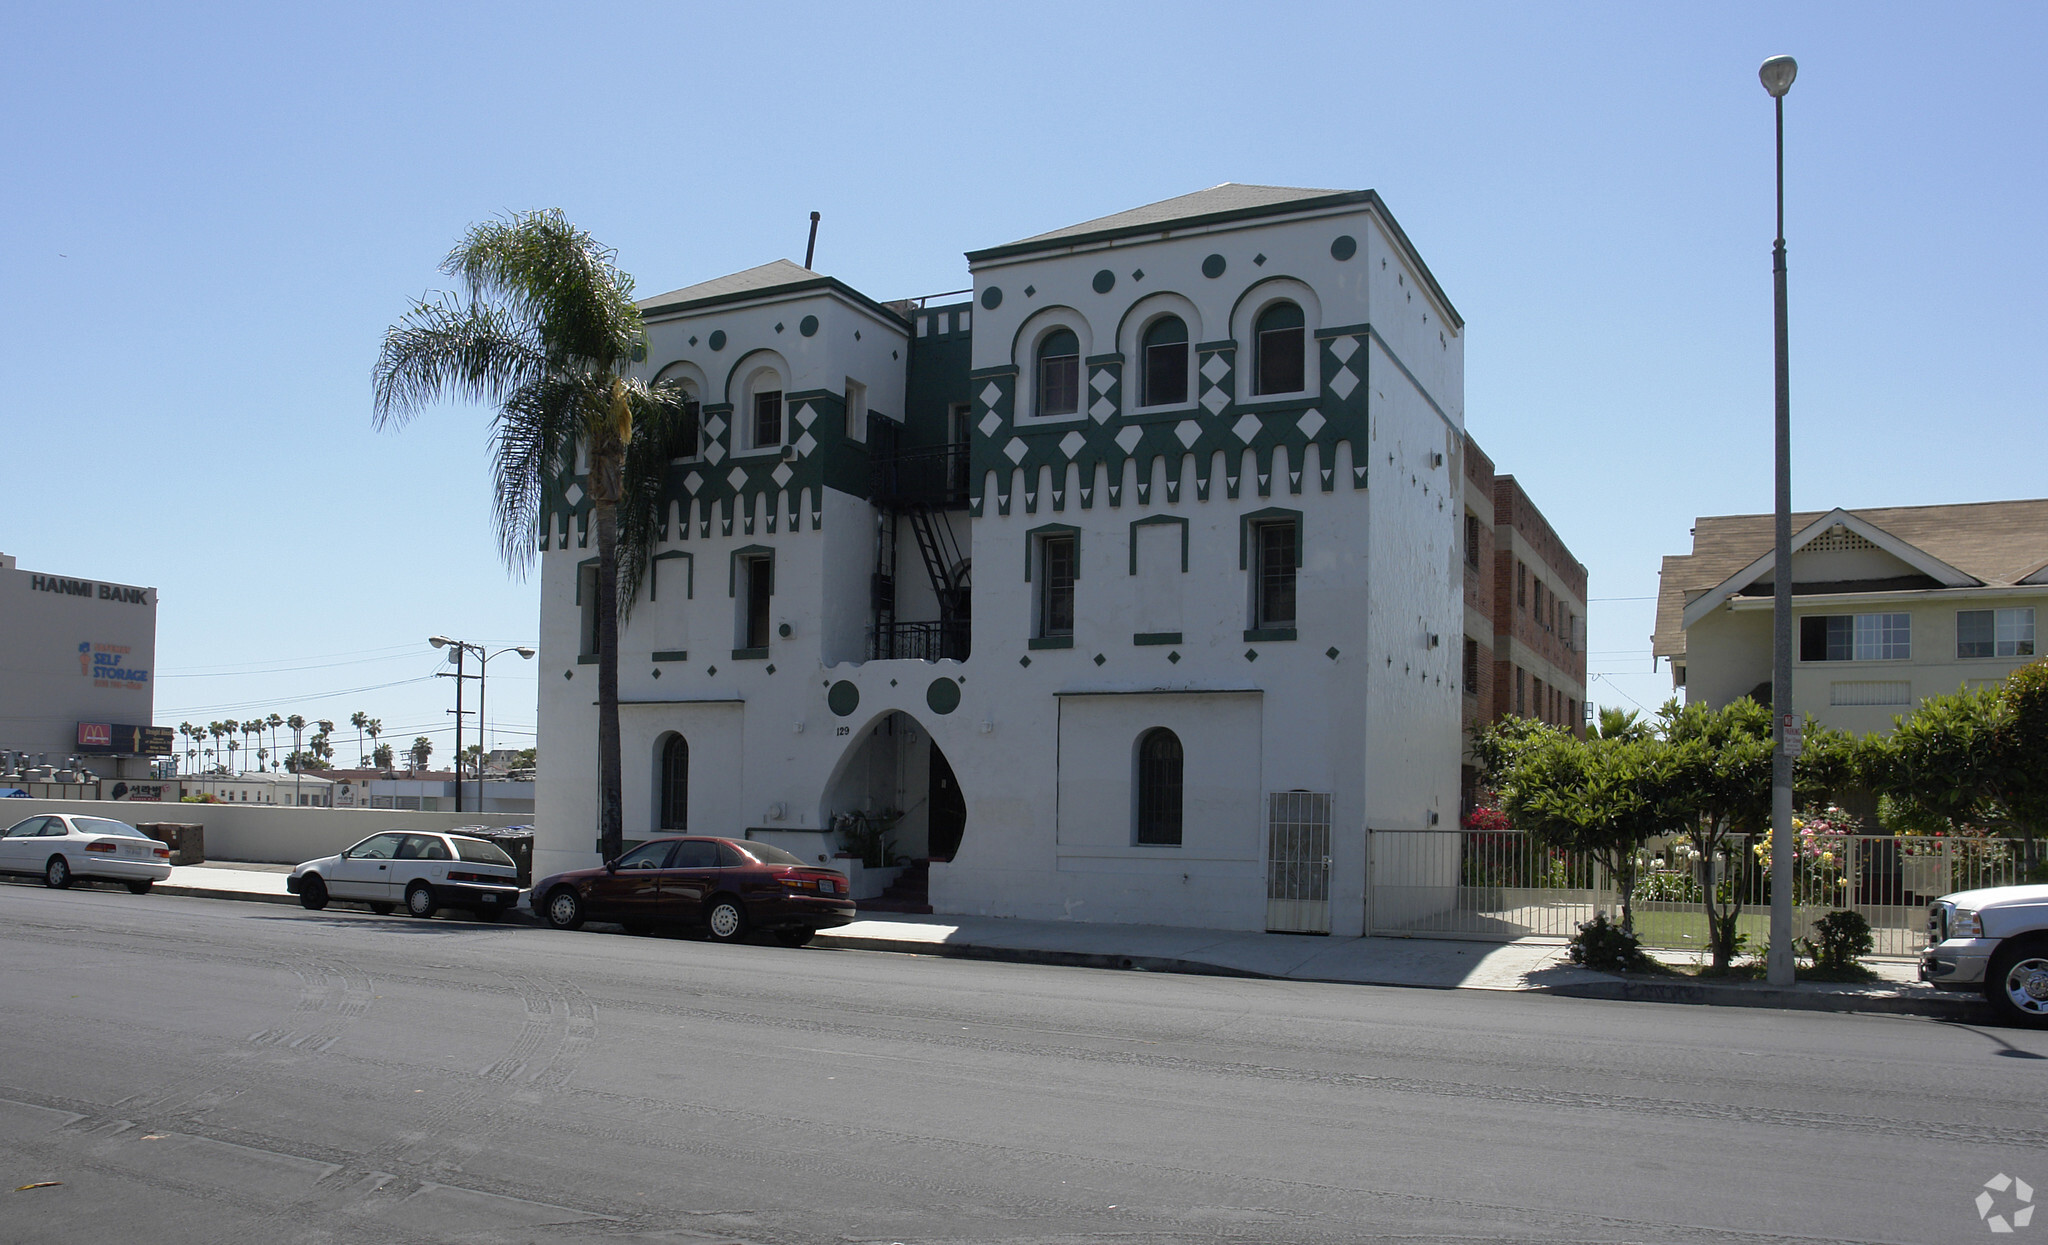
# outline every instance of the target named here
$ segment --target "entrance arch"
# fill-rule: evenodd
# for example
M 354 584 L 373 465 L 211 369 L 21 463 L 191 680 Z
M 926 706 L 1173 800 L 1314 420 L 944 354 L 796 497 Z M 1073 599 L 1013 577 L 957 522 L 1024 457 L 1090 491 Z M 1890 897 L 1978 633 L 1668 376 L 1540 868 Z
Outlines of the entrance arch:
M 843 826 L 848 815 L 857 814 L 869 824 L 883 826 L 887 865 L 900 861 L 951 860 L 958 850 L 966 829 L 966 802 L 953 766 L 929 730 L 913 716 L 897 709 L 879 713 L 854 734 L 825 787 L 819 825 Z

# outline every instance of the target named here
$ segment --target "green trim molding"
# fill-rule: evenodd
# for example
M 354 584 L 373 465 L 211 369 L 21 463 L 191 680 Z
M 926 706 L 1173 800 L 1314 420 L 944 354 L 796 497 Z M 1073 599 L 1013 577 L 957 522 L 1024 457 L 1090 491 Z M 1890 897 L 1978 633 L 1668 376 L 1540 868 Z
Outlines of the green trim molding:
M 665 561 L 680 559 L 684 561 L 685 583 L 685 600 L 694 599 L 694 557 L 691 552 L 679 550 L 670 550 L 654 555 L 648 579 L 648 598 L 651 603 L 657 599 L 657 592 L 660 564 Z
M 1182 632 L 1137 633 L 1133 634 L 1133 644 L 1137 646 L 1155 646 L 1178 645 L 1184 643 Z
M 684 650 L 657 650 L 651 653 L 651 659 L 656 662 L 679 662 L 688 660 L 688 653 Z
M 765 555 L 769 562 L 770 596 L 774 595 L 775 570 L 774 566 L 775 552 L 773 547 L 761 545 L 747 545 L 732 550 L 729 559 L 729 571 L 728 594 L 729 598 L 736 598 L 737 572 L 737 563 L 744 557 L 752 557 Z
M 1292 522 L 1296 528 L 1295 553 L 1295 566 L 1297 570 L 1304 565 L 1305 530 L 1302 511 L 1283 508 L 1265 508 L 1240 515 L 1239 561 L 1241 570 L 1249 569 L 1250 532 L 1253 527 L 1265 523 L 1284 520 Z M 1291 632 L 1286 638 L 1293 638 Z
M 1032 582 L 1032 569 L 1038 555 L 1041 538 L 1048 535 L 1072 535 L 1075 542 L 1075 560 L 1074 579 L 1081 579 L 1081 529 L 1074 525 L 1059 523 L 1048 523 L 1026 530 L 1026 545 L 1025 582 Z
M 731 660 L 738 661 L 765 660 L 769 657 L 769 648 L 740 648 L 731 650 Z
M 1183 574 L 1189 572 L 1189 520 L 1183 516 L 1161 514 L 1134 520 L 1129 524 L 1129 574 L 1135 576 L 1138 572 L 1137 542 L 1139 528 L 1144 526 L 1177 525 L 1180 531 L 1180 569 Z M 1174 633 L 1175 637 L 1171 642 L 1179 643 L 1178 633 Z
M 1073 645 L 1073 637 L 1069 635 L 1034 637 L 1028 639 L 1027 645 L 1030 650 L 1072 649 Z
M 1262 628 L 1244 630 L 1243 639 L 1248 642 L 1268 642 L 1295 641 L 1298 637 L 1296 628 Z

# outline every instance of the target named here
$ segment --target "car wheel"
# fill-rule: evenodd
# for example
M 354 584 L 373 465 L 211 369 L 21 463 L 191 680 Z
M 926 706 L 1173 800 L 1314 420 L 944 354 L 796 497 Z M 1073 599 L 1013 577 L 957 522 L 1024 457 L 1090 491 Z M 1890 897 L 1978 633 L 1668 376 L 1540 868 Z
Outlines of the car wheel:
M 584 924 L 585 916 L 580 899 L 570 887 L 560 887 L 548 896 L 543 909 L 543 914 L 548 924 L 554 928 L 562 930 L 577 930 Z
M 370 911 L 378 915 L 389 915 L 395 911 L 396 905 L 388 902 L 372 902 L 367 905 Z
M 323 880 L 317 874 L 308 874 L 301 881 L 299 893 L 300 902 L 305 909 L 318 911 L 325 908 L 329 901 L 329 894 Z
M 423 882 L 414 882 L 406 891 L 405 902 L 408 913 L 416 918 L 431 919 L 439 909 L 437 904 L 431 886 Z
M 748 924 L 744 907 L 740 900 L 730 895 L 721 895 L 712 901 L 707 914 L 707 930 L 712 940 L 726 943 L 737 942 L 745 936 Z
M 73 880 L 68 860 L 61 855 L 53 855 L 47 863 L 43 874 L 45 885 L 50 888 L 61 889 L 69 887 Z
M 153 879 L 128 880 L 125 884 L 130 892 L 137 895 L 147 895 L 153 887 Z
M 775 931 L 774 938 L 784 946 L 794 948 L 802 947 L 810 943 L 817 931 L 807 928 L 799 929 L 783 929 Z
M 2036 937 L 2008 941 L 1993 955 L 1986 978 L 1986 995 L 1994 1010 L 2008 1023 L 2037 1027 L 2048 1027 L 2048 939 Z

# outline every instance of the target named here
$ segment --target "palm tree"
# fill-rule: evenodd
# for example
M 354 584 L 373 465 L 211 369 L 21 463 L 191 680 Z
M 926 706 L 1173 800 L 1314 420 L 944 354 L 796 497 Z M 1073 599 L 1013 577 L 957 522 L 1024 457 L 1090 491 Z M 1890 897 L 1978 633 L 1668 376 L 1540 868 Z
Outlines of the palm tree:
M 245 739 L 245 749 L 250 748 L 249 740 L 253 735 L 260 744 L 260 737 L 264 727 L 263 719 L 259 717 L 255 719 L 242 721 L 240 729 Z M 262 769 L 259 757 L 259 771 Z
M 408 751 L 414 773 L 425 771 L 433 750 L 432 740 L 425 736 L 417 736 Z
M 353 713 L 350 718 L 350 724 L 357 728 L 359 733 L 359 752 L 362 758 L 359 764 L 367 765 L 368 761 L 364 740 L 364 732 L 369 720 L 367 712 L 358 710 Z
M 276 735 L 278 728 L 285 724 L 285 719 L 273 711 L 265 720 L 271 735 L 271 753 L 276 756 L 277 750 L 277 740 Z
M 179 734 L 185 737 L 189 741 L 184 751 L 189 765 L 196 764 L 199 738 L 201 733 L 198 727 L 188 721 L 180 724 L 177 729 Z
M 300 763 L 298 759 L 302 751 L 302 733 L 308 722 L 301 715 L 295 714 L 286 719 L 285 723 L 294 733 L 294 746 L 291 756 L 290 768 L 296 773 Z
M 461 282 L 465 295 L 418 301 L 387 334 L 374 373 L 374 425 L 402 425 L 434 400 L 457 398 L 492 403 L 497 539 L 507 566 L 521 576 L 532 565 L 545 488 L 582 446 L 588 453 L 589 475 L 584 487 L 592 502 L 598 535 L 597 616 L 601 851 L 609 858 L 622 848 L 617 639 L 620 605 L 629 601 L 651 554 L 656 508 L 669 461 L 680 452 L 688 396 L 679 381 L 649 385 L 626 374 L 645 355 L 646 338 L 629 277 L 615 266 L 616 254 L 567 222 L 557 210 L 474 224 L 442 264 L 441 272 Z
M 221 722 L 222 732 L 225 737 L 228 758 L 227 773 L 231 775 L 238 772 L 235 767 L 236 753 L 239 746 L 234 738 L 240 727 L 240 723 L 233 719 L 228 719 Z

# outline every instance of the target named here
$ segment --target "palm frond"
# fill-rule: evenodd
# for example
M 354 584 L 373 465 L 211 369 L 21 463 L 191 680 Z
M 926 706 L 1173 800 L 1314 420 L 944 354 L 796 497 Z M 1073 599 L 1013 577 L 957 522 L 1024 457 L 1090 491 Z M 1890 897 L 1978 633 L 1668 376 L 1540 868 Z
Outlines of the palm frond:
M 609 371 L 630 360 L 646 341 L 639 313 L 632 301 L 633 280 L 616 266 L 616 253 L 566 221 L 558 210 L 544 210 L 475 224 L 444 262 L 442 271 L 461 280 L 473 302 L 500 302 L 533 328 L 555 365 Z
M 585 409 L 596 397 L 592 380 L 582 375 L 553 373 L 527 382 L 505 398 L 493 427 L 496 532 L 502 557 L 514 571 L 523 575 L 533 562 L 544 493 L 553 476 L 568 462 L 584 429 Z
M 620 618 L 628 616 L 655 551 L 668 503 L 669 468 L 672 461 L 692 451 L 689 406 L 695 401 L 680 381 L 665 381 L 650 385 L 630 379 L 623 383 L 633 415 L 633 434 L 626 448 L 618 517 L 618 578 Z
M 451 397 L 495 404 L 509 393 L 545 373 L 547 357 L 537 338 L 500 308 L 479 304 L 460 305 L 446 296 L 438 301 L 419 300 L 398 324 L 388 329 L 373 374 L 373 423 L 381 429 L 388 423 L 405 424 L 421 409 L 442 398 Z

